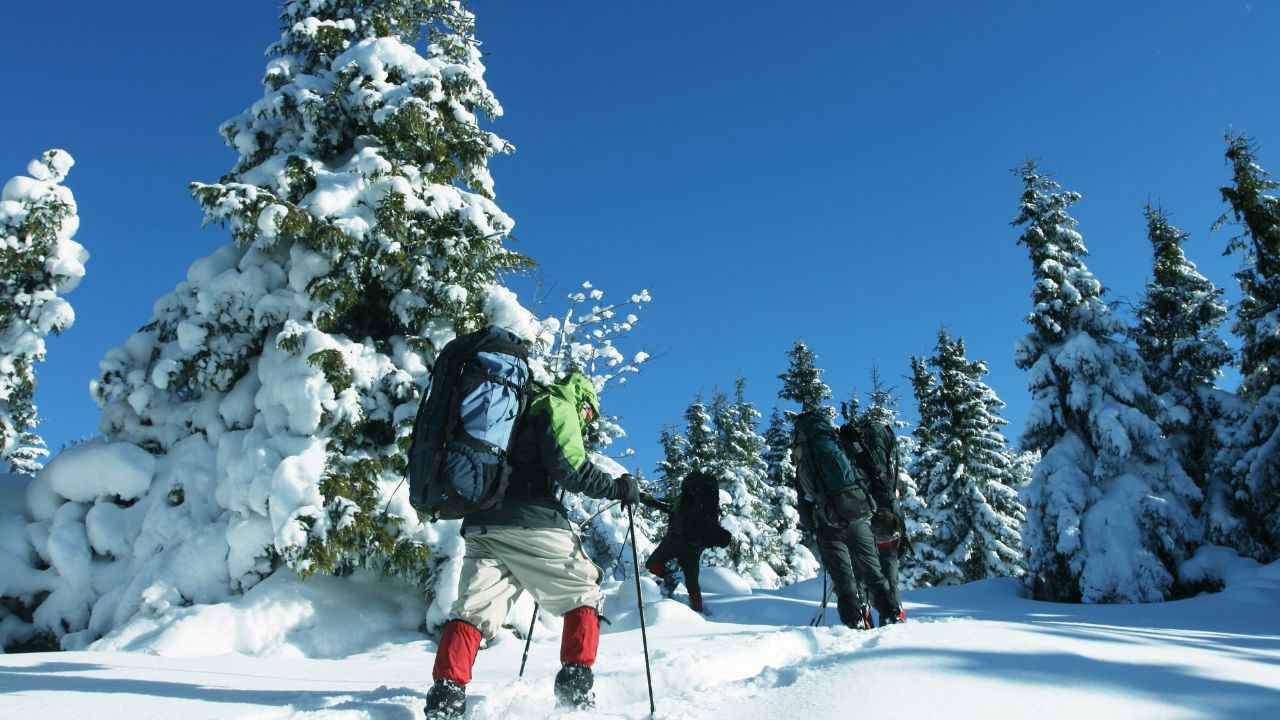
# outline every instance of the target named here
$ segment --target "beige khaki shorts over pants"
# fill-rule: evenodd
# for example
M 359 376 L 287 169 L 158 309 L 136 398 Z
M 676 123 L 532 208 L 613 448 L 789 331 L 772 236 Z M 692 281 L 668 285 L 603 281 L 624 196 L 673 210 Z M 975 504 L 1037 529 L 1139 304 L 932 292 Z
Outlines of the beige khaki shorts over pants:
M 580 607 L 593 607 L 599 612 L 603 610 L 603 596 L 599 587 L 604 572 L 585 555 L 579 536 L 571 530 L 554 528 L 536 529 L 513 527 L 467 528 L 465 533 L 466 549 L 460 580 L 459 595 L 451 610 L 451 619 L 464 621 L 479 629 L 485 638 L 493 639 L 522 590 L 530 592 L 541 609 L 559 616 Z

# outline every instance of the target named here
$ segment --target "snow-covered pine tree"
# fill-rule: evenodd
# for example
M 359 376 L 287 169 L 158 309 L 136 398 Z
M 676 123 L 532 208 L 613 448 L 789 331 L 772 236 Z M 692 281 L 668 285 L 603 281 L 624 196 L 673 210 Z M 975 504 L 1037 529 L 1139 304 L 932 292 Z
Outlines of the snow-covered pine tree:
M 778 394 L 779 399 L 791 400 L 799 404 L 802 411 L 823 410 L 831 417 L 835 417 L 833 409 L 822 404 L 833 396 L 830 389 L 822 380 L 823 369 L 816 367 L 816 357 L 803 341 L 797 340 L 787 354 L 789 361 L 788 369 L 777 377 L 784 383 Z
M 26 174 L 11 178 L 0 193 L 0 463 L 6 464 L 12 472 L 31 475 L 38 471 L 47 452 L 43 439 L 34 431 L 40 420 L 34 401 L 36 381 L 34 366 L 45 358 L 45 338 L 69 328 L 75 319 L 73 308 L 62 296 L 72 291 L 82 279 L 88 254 L 73 238 L 79 226 L 76 203 L 72 192 L 62 184 L 75 160 L 64 150 L 51 149 L 29 163 Z
M 473 16 L 456 1 L 310 0 L 284 2 L 281 39 L 270 48 L 262 98 L 221 128 L 239 160 L 219 182 L 192 186 L 209 222 L 227 226 L 234 242 L 192 265 L 185 281 L 155 305 L 153 319 L 104 359 L 91 391 L 103 407 L 102 440 L 60 452 L 31 484 L 27 505 L 52 591 L 33 615 L 36 625 L 60 637 L 64 647 L 80 647 L 140 612 L 163 613 L 172 607 L 221 600 L 286 565 L 302 573 L 347 573 L 362 568 L 411 580 L 427 590 L 429 626 L 443 621 L 455 590 L 444 565 L 458 558 L 457 523 L 419 524 L 402 491 L 405 446 L 434 353 L 456 334 L 519 310 L 512 295 L 496 284 L 502 272 L 527 266 L 529 261 L 502 245 L 514 222 L 495 204 L 487 160 L 511 146 L 480 126 L 477 115 L 498 116 L 500 107 L 485 85 Z
M 927 519 L 933 530 L 932 545 L 944 555 L 944 561 L 932 567 L 928 580 L 933 585 L 957 584 L 990 577 L 1017 577 L 1024 574 L 1020 529 L 1025 514 L 1012 471 L 1013 458 L 999 427 L 1007 422 L 997 412 L 1005 405 L 981 378 L 988 372 L 985 363 L 967 359 L 963 339 L 953 338 L 940 329 L 934 354 L 928 363 L 938 372 L 936 386 L 929 390 L 922 416 L 931 416 L 931 426 L 921 434 L 928 444 L 920 447 L 923 468 L 927 473 L 925 501 Z
M 1136 311 L 1136 325 L 1130 333 L 1144 362 L 1147 386 L 1161 402 L 1160 423 L 1183 467 L 1205 496 L 1201 516 L 1211 537 L 1218 529 L 1238 525 L 1231 511 L 1231 488 L 1213 479 L 1212 464 L 1221 448 L 1216 436 L 1224 414 L 1221 392 L 1214 389 L 1215 382 L 1233 355 L 1218 331 L 1228 312 L 1222 290 L 1205 277 L 1186 256 L 1182 247 L 1189 235 L 1171 224 L 1164 210 L 1148 205 L 1144 211 L 1153 252 L 1153 271 L 1144 296 Z
M 940 413 L 937 380 L 932 371 L 928 368 L 926 358 L 913 356 L 909 360 L 912 373 L 910 380 L 914 397 L 917 404 L 919 420 L 912 432 L 915 442 L 915 450 L 909 472 L 916 481 L 918 490 L 923 497 L 932 492 L 927 480 L 933 476 L 933 466 L 939 462 L 936 452 L 930 450 L 936 447 L 935 435 L 939 421 Z
M 663 457 L 654 468 L 656 475 L 648 484 L 647 491 L 656 498 L 667 503 L 673 503 L 679 495 L 683 479 L 689 473 L 689 464 L 687 458 L 687 443 L 676 427 L 667 425 L 660 432 L 660 444 L 663 450 Z M 668 531 L 670 519 L 666 512 L 643 505 L 636 511 L 644 516 L 654 529 L 655 537 L 662 537 Z
M 795 478 L 796 471 L 791 455 L 791 443 L 792 429 L 783 414 L 775 407 L 772 411 L 764 437 L 765 443 L 764 458 L 771 495 L 767 520 L 771 532 L 779 537 L 781 562 L 774 567 L 781 584 L 786 585 L 815 576 L 818 571 L 818 563 L 811 550 L 803 544 Z
M 929 522 L 926 504 L 920 494 L 917 481 L 909 469 L 916 465 L 917 445 L 911 437 L 898 435 L 896 442 L 898 466 L 899 502 L 904 518 L 908 542 L 900 546 L 899 586 L 906 589 L 928 586 L 931 569 L 944 559 L 944 555 L 934 546 L 933 529 Z M 884 384 L 877 368 L 873 367 L 870 375 L 871 389 L 867 394 L 867 407 L 862 408 L 855 391 L 846 405 L 850 414 L 847 419 L 856 423 L 869 422 L 885 424 L 897 431 L 907 426 L 906 422 L 900 419 L 897 407 L 898 400 L 892 389 Z
M 767 465 L 763 455 L 768 444 L 756 430 L 761 414 L 745 398 L 745 381 L 739 377 L 735 384 L 735 396 L 731 399 L 719 392 L 709 404 L 715 440 L 715 458 L 706 469 L 716 477 L 721 491 L 721 524 L 733 538 L 727 548 L 712 550 L 706 554 L 708 564 L 729 567 L 761 587 L 776 587 L 779 581 L 775 568 L 785 564 L 781 555 L 780 539 L 768 524 L 768 507 L 772 494 L 767 481 Z
M 690 471 L 714 472 L 718 457 L 717 440 L 712 418 L 700 394 L 686 409 L 684 414 L 685 428 L 684 434 L 686 451 L 685 458 Z
M 1229 214 L 1245 230 L 1229 242 L 1228 251 L 1242 255 L 1242 266 L 1235 274 L 1242 293 L 1232 331 L 1242 340 L 1238 367 L 1243 379 L 1238 393 L 1247 404 L 1242 421 L 1229 430 L 1227 442 L 1216 464 L 1218 477 L 1232 485 L 1235 514 L 1244 520 L 1243 527 L 1217 529 L 1216 533 L 1246 553 L 1266 563 L 1280 556 L 1280 199 L 1269 193 L 1280 186 L 1257 162 L 1255 147 L 1248 138 L 1228 133 L 1226 156 L 1232 167 L 1232 185 L 1221 188 L 1221 194 L 1230 207 Z M 1225 214 L 1219 224 L 1229 218 Z
M 1087 250 L 1068 209 L 1081 197 L 1075 192 L 1063 192 L 1030 161 L 1017 171 L 1024 185 L 1015 226 L 1025 226 L 1018 242 L 1028 248 L 1033 274 L 1033 310 L 1026 318 L 1032 330 L 1016 346 L 1016 365 L 1028 371 L 1033 402 L 1022 441 L 1022 447 L 1044 453 L 1024 496 L 1027 514 L 1022 537 L 1027 554 L 1026 583 L 1037 598 L 1093 602 L 1155 602 L 1172 595 L 1176 565 L 1192 551 L 1202 534 L 1190 507 L 1201 498 L 1198 489 L 1182 469 L 1153 416 L 1157 406 L 1143 380 L 1141 357 L 1115 337 L 1123 330 L 1102 299 L 1103 287 L 1082 262 Z

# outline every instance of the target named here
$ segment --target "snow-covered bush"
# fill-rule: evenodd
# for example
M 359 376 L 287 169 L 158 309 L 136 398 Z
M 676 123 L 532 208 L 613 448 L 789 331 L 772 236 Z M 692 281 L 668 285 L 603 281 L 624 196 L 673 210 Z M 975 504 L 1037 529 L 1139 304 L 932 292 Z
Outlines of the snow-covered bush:
M 41 437 L 33 431 L 40 420 L 33 400 L 36 382 L 34 364 L 45 359 L 45 339 L 50 333 L 57 334 L 71 326 L 76 316 L 71 306 L 62 296 L 74 290 L 83 276 L 88 254 L 73 238 L 80 224 L 73 193 L 62 184 L 75 161 L 65 150 L 51 149 L 29 163 L 26 174 L 11 178 L 0 191 L 0 467 L 6 464 L 12 471 L 33 475 L 47 451 Z

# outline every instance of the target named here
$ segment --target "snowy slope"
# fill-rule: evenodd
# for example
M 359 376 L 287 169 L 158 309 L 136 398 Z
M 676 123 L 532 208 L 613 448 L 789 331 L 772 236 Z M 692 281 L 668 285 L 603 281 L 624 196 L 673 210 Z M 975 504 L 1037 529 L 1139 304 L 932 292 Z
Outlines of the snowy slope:
M 1041 604 L 1019 598 L 1014 581 L 998 580 L 907 594 L 910 623 L 867 633 L 836 627 L 808 628 L 822 581 L 809 581 L 781 590 L 708 597 L 713 616 L 704 620 L 677 602 L 657 600 L 647 606 L 659 717 L 733 718 L 924 717 L 944 711 L 949 718 L 1248 718 L 1280 717 L 1280 567 L 1237 567 L 1225 592 L 1166 604 L 1093 606 Z M 407 720 L 420 716 L 435 646 L 410 630 L 412 600 L 393 588 L 325 579 L 304 582 L 285 576 L 272 578 L 235 603 L 183 609 L 185 615 L 147 626 L 136 623 L 94 645 L 102 651 L 0 656 L 0 718 L 364 718 Z M 471 718 L 543 718 L 552 713 L 551 682 L 557 666 L 558 632 L 539 626 L 524 683 L 515 680 L 524 643 L 509 635 L 480 654 L 471 694 Z M 646 717 L 647 695 L 631 585 L 613 585 L 607 612 L 615 624 L 604 637 L 597 669 L 598 717 Z

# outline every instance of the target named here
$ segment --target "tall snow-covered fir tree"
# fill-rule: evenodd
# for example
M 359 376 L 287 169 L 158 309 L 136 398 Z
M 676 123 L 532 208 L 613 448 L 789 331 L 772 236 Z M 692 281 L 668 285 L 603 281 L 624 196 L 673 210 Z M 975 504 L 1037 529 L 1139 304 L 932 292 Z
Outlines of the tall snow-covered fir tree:
M 833 397 L 830 388 L 822 380 L 823 370 L 816 365 L 816 356 L 803 341 L 797 340 L 787 354 L 789 362 L 787 370 L 778 376 L 783 385 L 778 394 L 778 398 L 797 402 L 801 407 L 801 411 L 824 410 L 829 416 L 834 417 L 834 411 L 823 403 Z
M 1244 525 L 1234 528 L 1222 528 L 1227 539 L 1244 552 L 1264 562 L 1280 557 L 1280 199 L 1269 193 L 1280 186 L 1257 162 L 1254 144 L 1245 137 L 1228 134 L 1226 156 L 1232 167 L 1232 184 L 1220 189 L 1231 218 L 1244 228 L 1242 233 L 1231 240 L 1227 251 L 1240 254 L 1244 262 L 1235 275 L 1242 291 L 1233 330 L 1241 342 L 1238 366 L 1243 379 L 1238 392 L 1247 405 L 1238 424 L 1229 431 L 1226 444 L 1217 461 L 1217 476 L 1231 485 L 1233 506 Z
M 1211 537 L 1220 529 L 1238 525 L 1231 509 L 1231 488 L 1213 479 L 1212 466 L 1220 447 L 1217 434 L 1225 412 L 1222 392 L 1215 389 L 1215 382 L 1232 359 L 1232 353 L 1218 331 L 1228 313 L 1222 290 L 1209 281 L 1186 256 L 1182 247 L 1189 235 L 1171 224 L 1164 210 L 1148 205 L 1145 209 L 1149 240 L 1153 249 L 1153 275 L 1136 310 L 1136 324 L 1130 333 L 1145 364 L 1145 379 L 1150 390 L 1160 401 L 1161 409 L 1158 418 L 1183 467 L 1205 496 L 1201 515 Z
M 554 346 L 554 326 L 534 321 L 497 280 L 530 262 L 502 244 L 514 223 L 496 204 L 487 161 L 511 146 L 480 125 L 478 115 L 499 116 L 501 108 L 486 86 L 472 15 L 454 0 L 312 0 L 284 2 L 281 39 L 270 48 L 262 98 L 220 128 L 238 158 L 218 183 L 192 185 L 207 222 L 227 227 L 233 242 L 191 265 L 185 280 L 155 304 L 153 318 L 104 359 L 91 391 L 103 408 L 101 441 L 71 447 L 51 460 L 29 488 L 27 514 L 37 531 L 35 551 L 49 564 L 36 578 L 49 594 L 34 612 L 34 625 L 61 638 L 63 647 L 80 647 L 137 614 L 226 599 L 286 565 L 303 574 L 371 572 L 398 576 L 426 590 L 429 627 L 442 622 L 457 590 L 452 581 L 461 545 L 456 523 L 420 524 L 401 489 L 410 427 L 435 354 L 450 338 L 488 322 L 509 325 L 546 350 Z
M 88 254 L 73 238 L 79 226 L 76 203 L 72 192 L 62 184 L 75 161 L 67 152 L 53 148 L 29 163 L 26 174 L 11 178 L 0 193 L 0 468 L 6 465 L 13 472 L 31 475 L 38 471 L 47 452 L 43 439 L 34 431 L 40 419 L 33 399 L 36 385 L 35 364 L 45 359 L 45 338 L 69 328 L 76 318 L 72 307 L 62 296 L 72 291 L 82 279 Z
M 1188 556 L 1203 535 L 1191 508 L 1200 498 L 1200 491 L 1182 469 L 1155 419 L 1156 403 L 1142 378 L 1142 362 L 1136 351 L 1116 339 L 1123 329 L 1102 299 L 1103 287 L 1082 261 L 1088 250 L 1068 210 L 1081 196 L 1061 191 L 1030 162 L 1017 171 L 1024 186 L 1015 226 L 1024 227 L 1018 241 L 1029 250 L 1033 277 L 1033 309 L 1026 319 L 1032 330 L 1017 344 L 1016 366 L 1028 371 L 1032 403 L 1021 446 L 1044 454 L 1024 495 L 1027 514 L 1022 537 L 1027 556 L 1026 583 L 1036 598 L 1091 602 L 1150 602 L 1170 597 L 1177 563 Z
M 1013 458 L 999 427 L 1007 422 L 997 414 L 1004 404 L 982 380 L 987 371 L 985 363 L 967 359 L 963 339 L 953 338 L 941 329 L 930 364 L 937 372 L 937 381 L 931 388 L 927 382 L 913 378 L 913 386 L 921 386 L 926 394 L 920 416 L 931 425 L 922 428 L 916 462 L 923 472 L 925 515 L 934 533 L 930 544 L 944 556 L 940 562 L 932 563 L 926 580 L 932 585 L 957 584 L 990 577 L 1018 577 L 1024 573 L 1020 529 L 1025 515 L 1012 470 Z

